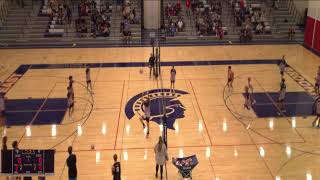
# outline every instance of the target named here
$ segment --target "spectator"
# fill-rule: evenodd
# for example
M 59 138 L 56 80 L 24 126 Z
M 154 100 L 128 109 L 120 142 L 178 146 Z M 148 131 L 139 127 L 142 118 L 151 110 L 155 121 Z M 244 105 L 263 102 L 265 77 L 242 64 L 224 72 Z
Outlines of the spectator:
M 2 150 L 7 150 L 7 136 L 4 136 L 2 139 Z M 3 157 L 3 156 L 2 155 L 2 157 Z M 2 167 L 3 167 L 3 166 L 2 165 Z
M 177 26 L 177 31 L 180 32 L 184 31 L 184 28 L 185 26 L 182 20 L 182 18 L 179 18 L 179 19 L 176 24 Z
M 156 175 L 154 176 L 158 177 L 158 173 L 159 167 L 160 165 L 160 177 L 162 180 L 163 176 L 163 166 L 168 159 L 167 149 L 164 143 L 163 142 L 162 138 L 160 135 L 159 140 L 154 149 L 154 151 L 156 155 Z
M 13 150 L 18 150 L 18 142 L 17 141 L 13 141 L 12 146 Z
M 294 30 L 293 26 L 290 26 L 288 32 L 289 40 L 293 40 L 295 33 L 295 28 Z
M 263 32 L 263 27 L 261 23 L 259 23 L 256 27 L 256 32 L 255 30 L 256 34 L 264 33 Z
M 117 154 L 114 154 L 113 159 L 114 159 L 114 163 L 111 170 L 112 170 L 113 180 L 121 180 L 121 169 L 120 162 L 117 161 Z
M 66 161 L 68 168 L 68 174 L 69 180 L 77 180 L 77 169 L 76 164 L 77 160 L 76 159 L 76 155 L 74 154 L 72 154 L 72 146 L 69 146 L 68 148 L 68 152 L 69 156 Z

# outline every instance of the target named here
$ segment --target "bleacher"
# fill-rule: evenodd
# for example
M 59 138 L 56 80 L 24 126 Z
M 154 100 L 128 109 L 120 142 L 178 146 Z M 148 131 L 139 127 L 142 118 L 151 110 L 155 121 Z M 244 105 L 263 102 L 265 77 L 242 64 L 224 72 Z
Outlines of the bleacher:
M 87 30 L 87 33 L 78 33 L 76 30 L 76 21 L 78 17 L 78 6 L 81 0 L 74 0 L 70 6 L 72 13 L 71 25 L 57 23 L 57 17 L 48 17 L 48 5 L 47 0 L 25 0 L 26 5 L 24 8 L 18 7 L 14 1 L 9 8 L 7 16 L 0 29 L 0 42 L 3 44 L 21 43 L 28 44 L 57 44 L 70 43 L 94 45 L 105 44 L 123 44 L 123 37 L 120 26 L 123 20 L 122 11 L 122 6 L 117 6 L 116 0 L 96 0 L 96 10 L 100 11 L 102 7 L 107 8 L 110 19 L 110 35 L 106 36 L 98 33 L 94 33 L 91 27 L 92 21 L 90 16 L 84 16 Z M 272 0 L 263 1 L 259 0 L 247 0 L 247 3 L 254 5 L 254 8 L 261 11 L 265 11 L 265 15 L 266 23 L 270 28 L 264 33 L 257 34 L 253 33 L 253 41 L 261 42 L 266 41 L 284 41 L 288 40 L 288 31 L 289 27 L 293 26 L 295 30 L 295 35 L 294 40 L 299 41 L 303 40 L 304 33 L 297 24 L 297 19 L 292 15 L 291 8 L 288 7 L 288 1 L 279 0 L 278 9 L 272 8 Z M 183 19 L 186 28 L 181 32 L 177 32 L 172 36 L 166 36 L 166 42 L 174 41 L 185 42 L 201 41 L 220 42 L 219 38 L 214 34 L 200 36 L 196 28 L 196 24 L 197 16 L 191 12 L 187 14 L 187 10 L 183 0 L 181 3 L 181 10 L 179 15 L 171 18 L 175 22 L 180 15 Z M 222 13 L 221 17 L 222 25 L 226 33 L 221 42 L 238 41 L 241 27 L 237 27 L 232 14 L 233 10 L 229 1 L 222 1 Z M 133 42 L 138 45 L 144 32 L 141 32 L 141 23 L 129 24 Z M 132 0 L 132 5 L 140 18 L 143 14 L 141 11 L 141 5 L 139 0 Z M 163 5 L 165 7 L 167 3 L 175 4 L 178 1 L 170 0 L 164 0 Z M 165 26 L 168 27 L 169 20 L 165 18 Z

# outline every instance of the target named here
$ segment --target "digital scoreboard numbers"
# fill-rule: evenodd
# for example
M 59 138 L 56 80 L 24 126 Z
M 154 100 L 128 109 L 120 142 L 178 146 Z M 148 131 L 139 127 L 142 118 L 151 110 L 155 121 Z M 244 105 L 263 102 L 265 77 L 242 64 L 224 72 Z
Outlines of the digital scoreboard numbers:
M 13 161 L 12 166 L 13 174 L 44 174 L 44 159 L 45 155 L 43 150 L 14 150 L 13 152 L 12 163 Z

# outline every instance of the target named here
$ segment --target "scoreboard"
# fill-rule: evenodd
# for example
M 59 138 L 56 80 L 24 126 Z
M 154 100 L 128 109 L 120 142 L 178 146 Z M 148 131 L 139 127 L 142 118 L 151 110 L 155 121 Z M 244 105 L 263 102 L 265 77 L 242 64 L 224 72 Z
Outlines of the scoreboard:
M 7 151 L 2 151 L 1 154 L 2 173 L 5 173 L 15 175 L 53 175 L 54 171 L 54 150 L 9 150 Z
M 42 150 L 14 150 L 13 153 L 13 164 L 12 162 L 13 168 L 13 174 L 44 174 L 44 160 L 43 162 L 44 155 L 44 151 Z

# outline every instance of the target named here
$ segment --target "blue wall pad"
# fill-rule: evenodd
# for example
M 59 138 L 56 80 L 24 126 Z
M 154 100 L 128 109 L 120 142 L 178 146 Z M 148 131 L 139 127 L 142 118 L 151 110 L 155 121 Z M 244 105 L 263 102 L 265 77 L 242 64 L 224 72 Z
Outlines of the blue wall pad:
M 5 107 L 6 111 L 31 111 L 31 110 L 35 111 L 39 109 L 43 103 L 44 101 L 44 99 L 10 99 L 6 101 Z
M 40 125 L 55 124 L 59 124 L 61 123 L 66 112 L 66 110 L 62 111 L 43 111 L 39 112 L 39 113 L 36 118 L 33 122 L 32 124 L 35 125 Z
M 5 124 L 8 126 L 21 125 L 26 125 L 30 124 L 30 123 L 36 114 L 36 111 L 31 111 L 33 112 L 6 112 L 5 120 Z
M 33 125 L 59 124 L 61 123 L 67 110 L 67 98 L 51 98 L 49 99 L 16 99 L 8 100 L 6 106 L 6 114 L 5 118 L 6 118 L 5 122 L 7 126 L 19 125 L 23 125 L 23 126 L 32 124 Z

